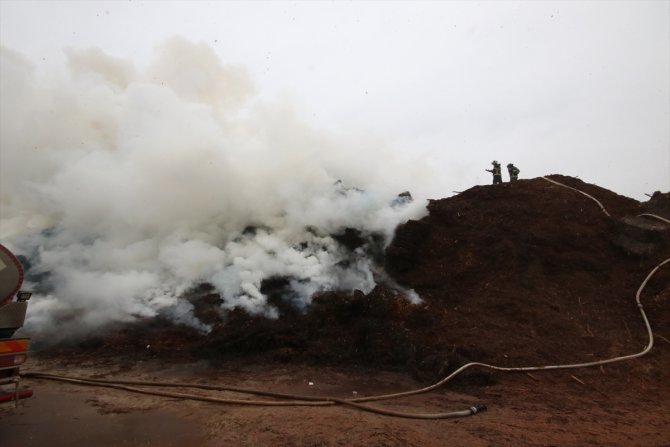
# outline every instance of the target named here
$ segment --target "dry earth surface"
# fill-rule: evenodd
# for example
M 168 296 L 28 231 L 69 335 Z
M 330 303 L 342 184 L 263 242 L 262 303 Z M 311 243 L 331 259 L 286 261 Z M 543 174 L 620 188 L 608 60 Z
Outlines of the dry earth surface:
M 3 447 L 57 446 L 203 446 L 491 446 L 504 445 L 527 446 L 670 446 L 670 417 L 666 410 L 670 405 L 667 382 L 659 383 L 646 374 L 647 360 L 636 361 L 585 370 L 521 373 L 500 373 L 494 385 L 473 386 L 457 381 L 433 392 L 375 404 L 381 407 L 412 412 L 440 412 L 463 409 L 482 402 L 487 405 L 488 411 L 464 418 L 443 420 L 416 420 L 382 416 L 341 407 L 268 407 L 234 406 L 151 396 L 104 388 L 94 388 L 42 380 L 29 380 L 36 393 L 35 397 L 21 402 L 18 408 L 4 408 L 0 414 L 0 431 Z M 358 369 L 348 369 L 287 365 L 264 365 L 242 364 L 211 369 L 203 363 L 168 365 L 157 362 L 142 362 L 131 366 L 96 362 L 79 364 L 50 360 L 33 360 L 28 368 L 77 376 L 224 384 L 282 392 L 342 397 L 364 396 L 416 388 L 420 385 L 404 374 Z M 670 344 L 664 343 L 649 357 L 670 364 Z M 213 393 L 220 396 L 232 393 Z

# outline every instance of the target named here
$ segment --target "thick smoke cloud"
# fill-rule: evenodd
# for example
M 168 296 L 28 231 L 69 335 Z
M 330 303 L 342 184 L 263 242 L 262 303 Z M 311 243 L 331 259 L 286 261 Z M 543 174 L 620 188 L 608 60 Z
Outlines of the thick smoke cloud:
M 397 224 L 425 212 L 423 199 L 391 207 L 394 198 L 418 180 L 430 184 L 431 169 L 384 150 L 384 143 L 366 135 L 334 135 L 306 126 L 288 101 L 262 102 L 256 98 L 253 83 L 243 68 L 223 64 L 209 47 L 174 38 L 159 47 L 152 62 L 141 70 L 98 49 L 67 49 L 67 68 L 59 73 L 42 74 L 23 56 L 7 48 L 1 48 L 1 122 L 0 239 L 30 263 L 29 285 L 34 291 L 26 328 L 36 334 L 81 334 L 109 323 L 163 314 L 206 330 L 189 312 L 189 302 L 178 298 L 199 283 L 211 283 L 222 296 L 222 309 L 241 307 L 252 313 L 276 317 L 277 313 L 261 291 L 262 280 L 275 277 L 290 278 L 293 304 L 307 307 L 314 292 L 326 289 L 360 289 L 368 292 L 383 275 L 371 256 L 371 244 L 348 248 L 333 237 L 355 227 L 363 239 L 381 234 L 381 245 L 388 243 Z

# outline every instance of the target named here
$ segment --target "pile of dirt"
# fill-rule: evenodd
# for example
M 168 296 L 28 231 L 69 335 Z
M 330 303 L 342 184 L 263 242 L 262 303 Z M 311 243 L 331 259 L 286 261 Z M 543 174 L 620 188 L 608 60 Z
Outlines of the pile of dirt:
M 644 232 L 645 241 L 637 241 L 639 214 L 653 212 L 670 218 L 670 195 L 658 193 L 647 203 L 641 203 L 574 178 L 552 175 L 552 179 L 581 190 L 597 198 L 609 212 L 609 217 L 588 197 L 540 178 L 488 186 L 476 186 L 451 198 L 429 201 L 427 217 L 401 224 L 383 259 L 386 270 L 399 285 L 416 291 L 424 302 L 412 305 L 398 287 L 380 285 L 367 295 L 359 291 L 318 293 L 308 310 L 295 309 L 282 295 L 282 278 L 272 279 L 264 284 L 264 291 L 282 315 L 274 320 L 251 316 L 239 310 L 223 313 L 220 309 L 220 297 L 206 284 L 184 297 L 194 304 L 196 317 L 214 328 L 207 335 L 160 320 L 145 321 L 115 329 L 112 334 L 89 339 L 77 346 L 50 351 L 55 355 L 122 355 L 126 357 L 206 358 L 213 362 L 247 358 L 256 361 L 299 362 L 321 365 L 358 365 L 409 370 L 429 381 L 471 360 L 509 366 L 538 365 L 596 360 L 640 351 L 646 342 L 645 328 L 635 302 L 635 292 L 652 267 L 670 255 L 670 226 L 659 223 Z M 643 302 L 658 336 L 670 340 L 670 269 L 666 268 L 653 277 L 645 290 Z M 660 364 L 652 364 L 652 374 L 663 380 L 670 379 Z M 637 243 L 644 244 L 644 250 L 633 250 Z
M 478 186 L 454 197 L 429 202 L 430 215 L 421 220 L 408 222 L 397 230 L 393 244 L 387 249 L 386 268 L 403 285 L 414 288 L 430 307 L 444 314 L 444 330 L 435 335 L 433 345 L 447 351 L 451 345 L 475 354 L 474 358 L 503 365 L 538 365 L 593 360 L 639 351 L 645 342 L 645 330 L 634 300 L 636 289 L 652 267 L 669 254 L 668 230 L 659 229 L 653 252 L 645 258 L 629 252 L 615 243 L 616 236 L 622 231 L 619 222 L 643 212 L 638 202 L 576 179 L 562 176 L 549 176 L 554 180 L 588 193 L 598 199 L 610 213 L 610 218 L 588 197 L 538 178 L 490 187 Z M 649 303 L 657 329 L 668 335 L 670 316 L 660 303 Z M 648 285 L 647 296 L 667 295 L 670 275 L 662 272 Z

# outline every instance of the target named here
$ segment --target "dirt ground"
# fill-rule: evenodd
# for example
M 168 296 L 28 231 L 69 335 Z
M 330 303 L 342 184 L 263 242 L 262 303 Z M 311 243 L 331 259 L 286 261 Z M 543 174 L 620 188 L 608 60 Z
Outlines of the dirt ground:
M 401 225 L 381 261 L 391 278 L 367 294 L 360 291 L 326 291 L 316 295 L 307 313 L 296 310 L 281 295 L 288 278 L 269 279 L 264 290 L 282 317 L 272 321 L 238 311 L 220 314 L 220 298 L 206 283 L 186 297 L 195 307 L 195 316 L 214 327 L 206 336 L 164 320 L 146 320 L 111 329 L 74 344 L 49 348 L 36 341 L 26 370 L 99 378 L 158 380 L 231 385 L 270 391 L 345 398 L 369 396 L 422 388 L 468 362 L 478 361 L 504 366 L 533 366 L 588 362 L 641 352 L 647 343 L 645 324 L 635 303 L 636 291 L 651 269 L 670 255 L 670 226 L 638 215 L 652 212 L 670 219 L 670 193 L 658 193 L 644 204 L 574 178 L 556 175 L 552 178 L 595 196 L 609 212 L 609 217 L 588 197 L 538 178 L 496 186 L 476 186 L 451 198 L 429 201 L 427 217 Z M 29 379 L 36 396 L 0 413 L 0 447 L 61 446 L 373 446 L 670 446 L 670 264 L 666 264 L 648 283 L 641 297 L 656 340 L 652 350 L 645 356 L 603 366 L 569 370 L 517 373 L 469 370 L 437 391 L 373 405 L 405 412 L 449 412 L 484 403 L 488 411 L 461 419 L 421 420 L 382 416 L 339 406 L 315 407 L 260 407 L 213 404 Z M 366 234 L 349 231 L 346 243 L 355 250 L 366 250 Z M 400 286 L 414 289 L 424 300 L 419 305 L 410 304 Z
M 461 419 L 437 420 L 417 420 L 382 416 L 341 407 L 261 407 L 224 405 L 134 394 L 118 390 L 31 379 L 26 381 L 35 389 L 35 396 L 21 402 L 18 408 L 4 407 L 0 413 L 0 434 L 2 447 L 61 446 L 145 446 L 150 447 L 233 446 L 502 446 L 670 446 L 670 394 L 668 383 L 653 381 L 646 373 L 646 359 L 642 359 L 590 369 L 525 373 L 496 373 L 496 384 L 477 386 L 457 381 L 430 393 L 374 404 L 382 407 L 411 412 L 443 412 L 463 409 L 476 404 L 487 404 L 487 411 Z M 342 397 L 374 395 L 416 388 L 421 385 L 404 374 L 361 369 L 348 369 L 285 365 L 238 364 L 212 369 L 203 362 L 167 365 L 160 362 L 140 362 L 131 367 L 110 362 L 75 364 L 54 360 L 33 360 L 26 369 L 98 378 L 161 380 L 233 385 L 270 391 Z M 662 342 L 649 357 L 670 365 L 670 343 Z M 220 396 L 232 393 L 206 392 Z

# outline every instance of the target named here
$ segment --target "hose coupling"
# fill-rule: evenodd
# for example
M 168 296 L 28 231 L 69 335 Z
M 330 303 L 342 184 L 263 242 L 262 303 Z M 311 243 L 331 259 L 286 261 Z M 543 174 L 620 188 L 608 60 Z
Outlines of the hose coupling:
M 470 409 L 471 415 L 473 415 L 477 413 L 486 411 L 487 409 L 486 405 L 482 404 L 477 404 L 479 405 L 471 406 Z

